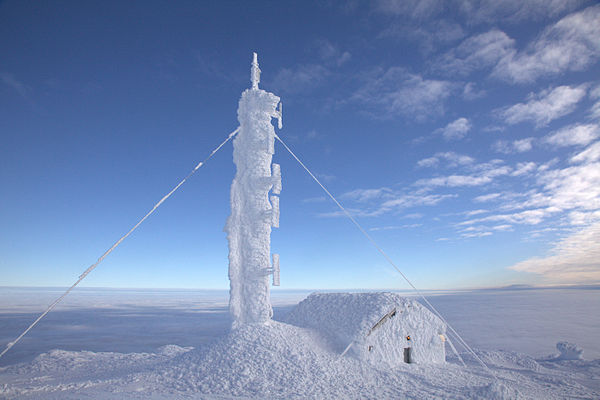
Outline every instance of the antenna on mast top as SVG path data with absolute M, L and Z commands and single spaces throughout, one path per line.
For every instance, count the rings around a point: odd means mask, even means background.
M 252 89 L 258 89 L 258 84 L 260 81 L 260 75 L 261 71 L 258 64 L 257 54 L 255 51 L 253 54 L 253 60 L 251 70 L 251 75 Z

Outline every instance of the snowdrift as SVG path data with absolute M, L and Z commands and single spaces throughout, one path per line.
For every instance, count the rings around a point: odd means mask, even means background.
M 455 399 L 543 399 L 598 398 L 597 377 L 600 372 L 600 361 L 537 361 L 525 355 L 504 351 L 478 352 L 496 376 L 496 380 L 477 365 L 471 364 L 466 368 L 456 364 L 451 356 L 446 364 L 402 364 L 394 368 L 381 368 L 353 357 L 342 357 L 314 330 L 273 321 L 265 324 L 249 324 L 234 330 L 207 348 L 193 349 L 170 346 L 164 347 L 157 353 L 105 353 L 54 351 L 38 356 L 33 362 L 0 368 L 0 398 L 7 399 L 215 399 L 426 399 L 434 398 Z

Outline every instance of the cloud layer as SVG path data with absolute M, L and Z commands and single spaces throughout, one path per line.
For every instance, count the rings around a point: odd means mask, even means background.
M 559 86 L 552 89 L 544 90 L 537 94 L 531 95 L 529 100 L 525 103 L 519 103 L 501 110 L 500 115 L 506 123 L 511 125 L 523 122 L 533 122 L 537 128 L 545 125 L 552 121 L 570 113 L 574 110 L 578 102 L 582 100 L 586 94 L 586 85 L 581 85 L 576 87 L 564 86 Z
M 428 117 L 435 117 L 443 114 L 445 102 L 457 85 L 449 81 L 432 79 L 427 79 L 420 75 L 411 73 L 400 67 L 392 67 L 384 71 L 378 70 L 372 72 L 367 78 L 367 82 L 353 94 L 352 99 L 369 107 L 373 114 L 382 117 L 399 116 L 407 116 L 422 120 Z
M 596 222 L 566 237 L 557 243 L 551 251 L 551 255 L 544 257 L 535 257 L 518 263 L 510 267 L 512 270 L 531 273 L 543 276 L 547 283 L 560 284 L 596 283 L 600 282 L 600 222 Z

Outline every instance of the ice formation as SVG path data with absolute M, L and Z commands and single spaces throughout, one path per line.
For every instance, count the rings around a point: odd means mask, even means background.
M 236 168 L 236 174 L 231 187 L 231 213 L 225 227 L 229 244 L 230 310 L 235 327 L 245 323 L 259 323 L 268 321 L 272 316 L 272 309 L 269 298 L 269 275 L 274 274 L 274 283 L 279 284 L 279 256 L 273 255 L 277 265 L 272 266 L 270 260 L 270 238 L 271 228 L 279 226 L 279 200 L 277 196 L 281 189 L 281 173 L 279 165 L 273 163 L 275 132 L 271 120 L 277 118 L 281 127 L 281 114 L 280 97 L 259 88 L 260 72 L 255 52 L 251 73 L 252 87 L 243 92 L 239 103 L 238 114 L 240 130 L 233 144 L 233 157 Z
M 344 352 L 360 360 L 384 366 L 395 366 L 405 362 L 428 363 L 441 363 L 445 361 L 445 340 L 446 326 L 440 319 L 415 300 L 404 298 L 396 293 L 314 293 L 301 302 L 287 317 L 286 322 L 300 327 L 315 329 L 340 353 Z M 405 358 L 406 348 L 410 348 L 410 361 Z
M 557 349 L 560 353 L 557 358 L 563 360 L 579 360 L 583 359 L 583 349 L 575 344 L 564 341 L 561 341 L 556 344 Z

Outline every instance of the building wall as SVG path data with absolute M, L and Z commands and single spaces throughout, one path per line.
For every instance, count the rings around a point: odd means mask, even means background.
M 354 354 L 357 358 L 365 360 L 375 364 L 383 364 L 387 366 L 393 366 L 404 364 L 404 349 L 410 347 L 412 363 L 445 363 L 445 343 L 440 335 L 445 335 L 445 326 L 435 315 L 415 301 L 410 300 L 396 307 L 396 316 L 390 318 L 378 328 L 374 330 L 362 340 L 357 340 L 352 349 Z

